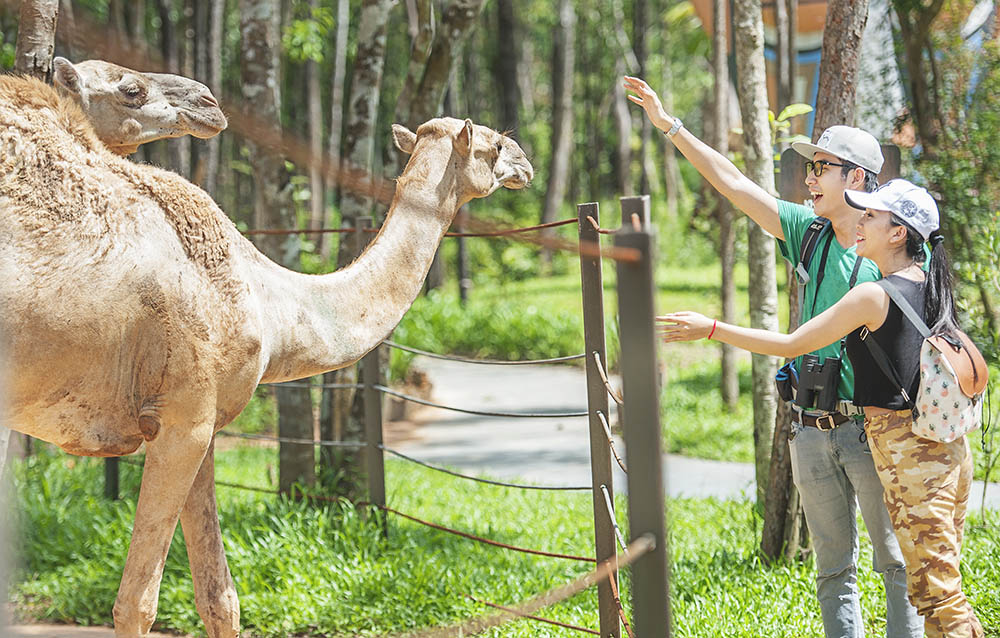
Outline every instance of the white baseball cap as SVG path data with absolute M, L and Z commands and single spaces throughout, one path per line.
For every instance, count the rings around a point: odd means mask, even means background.
M 869 170 L 877 175 L 881 171 L 884 161 L 880 145 L 876 138 L 869 133 L 858 128 L 840 125 L 836 125 L 826 129 L 815 144 L 804 142 L 793 142 L 792 147 L 795 151 L 811 160 L 815 152 L 825 152 Z
M 881 186 L 875 191 L 870 193 L 861 191 L 846 190 L 844 194 L 847 203 L 856 208 L 863 209 L 868 208 L 891 212 L 919 232 L 925 241 L 929 239 L 930 234 L 939 228 L 940 221 L 938 208 L 933 198 L 927 190 L 904 179 L 894 179 Z

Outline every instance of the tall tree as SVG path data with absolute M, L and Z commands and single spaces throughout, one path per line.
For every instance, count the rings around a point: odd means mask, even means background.
M 733 0 L 734 54 L 737 66 L 738 88 L 744 134 L 744 154 L 747 176 L 771 194 L 776 194 L 766 91 L 763 26 L 760 0 Z M 748 244 L 750 316 L 752 326 L 759 329 L 778 330 L 774 238 L 756 224 L 748 224 Z M 772 385 L 777 363 L 773 357 L 753 354 L 752 362 L 755 462 L 758 502 L 763 504 L 769 473 L 769 460 L 777 406 Z
M 204 47 L 204 81 L 215 96 L 222 95 L 222 63 L 223 31 L 226 0 L 211 0 L 208 12 L 207 41 Z M 203 151 L 204 163 L 204 175 L 203 186 L 208 193 L 218 200 L 219 196 L 220 140 L 217 136 L 207 140 Z
M 356 55 L 342 153 L 340 161 L 341 171 L 349 180 L 356 176 L 370 176 L 374 170 L 374 140 L 385 60 L 386 40 L 386 25 L 396 0 L 364 0 L 359 17 Z M 359 440 L 363 439 L 362 393 L 348 390 L 336 390 L 332 393 L 330 419 L 324 427 L 334 440 Z M 352 497 L 359 494 L 364 482 L 361 466 L 361 455 L 356 451 L 345 451 L 334 458 L 325 454 L 326 459 L 335 463 L 329 470 L 341 492 Z M 354 189 L 343 189 L 341 200 L 341 222 L 343 226 L 358 228 L 358 219 L 372 214 L 373 201 L 370 193 L 359 193 Z M 324 376 L 329 381 L 337 383 L 359 383 L 364 381 L 355 365 Z M 338 267 L 345 267 L 356 255 L 354 242 L 341 241 L 338 251 Z
M 350 11 L 349 0 L 337 0 L 336 27 L 334 45 L 334 55 L 331 82 L 330 113 L 330 129 L 328 147 L 328 157 L 331 170 L 327 175 L 337 175 L 340 169 L 344 105 L 344 91 Z M 324 260 L 328 259 L 331 253 L 333 243 L 332 238 L 324 238 L 321 245 L 321 254 Z M 326 179 L 325 190 L 333 201 L 337 192 L 337 180 Z M 325 217 L 325 223 L 329 224 L 333 221 L 332 212 Z
M 924 151 L 933 155 L 939 133 L 938 123 L 935 117 L 935 106 L 937 102 L 937 85 L 927 67 L 934 64 L 934 54 L 930 39 L 932 25 L 944 5 L 944 0 L 892 0 L 892 5 L 897 17 L 902 48 L 901 62 L 905 65 L 908 88 L 908 97 L 912 105 L 913 117 Z
M 46 82 L 51 81 L 52 65 L 56 27 L 59 10 L 59 0 L 22 0 L 20 6 L 20 16 L 15 47 L 14 71 L 18 73 L 33 76 Z
M 633 0 L 632 29 L 632 42 L 636 63 L 636 72 L 639 77 L 647 77 L 647 57 L 646 34 L 648 27 L 648 0 Z M 647 117 L 640 117 L 640 183 L 639 190 L 640 194 L 648 194 L 650 190 L 650 174 L 652 173 L 648 151 L 651 145 L 651 135 L 652 127 Z M 630 108 L 629 115 L 637 115 Z M 617 81 L 616 86 L 622 83 Z
M 502 130 L 516 131 L 519 126 L 518 108 L 521 101 L 518 80 L 518 34 L 514 8 L 515 0 L 496 0 L 497 18 L 497 45 L 495 61 L 496 76 L 499 81 L 501 106 L 501 116 L 498 125 Z
M 712 63 L 714 94 L 712 117 L 712 146 L 723 155 L 728 154 L 729 114 L 729 83 L 727 25 L 726 17 L 728 4 L 727 0 L 713 0 L 713 28 Z M 735 263 L 735 216 L 729 200 L 713 192 L 719 229 L 719 247 L 722 274 L 721 287 L 722 320 L 730 324 L 735 321 L 735 300 L 736 296 L 734 271 Z M 736 362 L 737 352 L 733 346 L 721 343 L 721 369 L 720 390 L 724 404 L 731 409 L 736 405 L 739 395 L 738 375 Z
M 315 229 L 321 228 L 323 224 L 324 203 L 324 187 L 322 174 L 323 156 L 323 121 L 319 63 L 311 57 L 306 60 L 306 82 L 308 110 L 308 125 L 311 160 L 309 168 L 310 198 L 310 228 Z M 309 5 L 313 12 L 319 8 L 319 0 L 309 0 Z M 322 235 L 317 235 L 317 239 L 322 240 Z
M 764 521 L 760 548 L 764 555 L 773 560 L 783 555 L 789 559 L 798 556 L 808 533 L 796 488 L 793 482 L 788 436 L 793 415 L 790 403 L 779 400 L 772 443 L 768 490 L 765 498 Z M 794 100 L 792 92 L 796 71 L 796 32 L 797 0 L 777 0 L 776 5 L 778 103 L 775 110 L 779 113 Z M 782 166 L 780 197 L 793 201 L 803 201 L 805 197 L 792 195 L 804 189 L 801 174 L 790 166 Z M 788 331 L 794 330 L 799 324 L 798 287 L 793 285 L 788 285 L 789 306 Z M 785 260 L 786 281 L 793 281 L 794 274 L 790 264 Z
M 674 145 L 664 141 L 663 167 L 664 177 L 666 210 L 668 218 L 673 219 L 677 218 L 681 183 L 680 174 Z M 671 52 L 673 39 L 671 35 L 670 25 L 667 23 L 669 11 L 662 11 L 664 23 L 662 26 L 664 57 L 662 66 L 661 99 L 667 113 L 675 113 L 673 84 L 674 78 Z
M 252 104 L 254 112 L 261 120 L 280 130 L 279 55 L 280 49 L 278 8 L 273 0 L 240 0 L 241 63 L 242 96 L 246 104 Z M 295 220 L 291 197 L 291 179 L 285 165 L 285 158 L 275 149 L 261 146 L 246 139 L 255 186 L 254 215 L 255 226 L 267 228 L 295 228 Z M 278 403 L 278 422 L 279 436 L 313 439 L 312 407 L 308 390 L 279 386 L 274 390 Z M 279 489 L 287 494 L 296 482 L 313 483 L 315 468 L 313 447 L 299 444 L 281 443 L 279 450 Z M 298 267 L 298 240 L 295 236 L 265 235 L 260 241 L 260 249 L 271 258 L 288 267 Z
M 612 0 L 609 4 L 612 11 L 614 32 L 620 55 L 615 58 L 615 68 L 614 79 L 612 83 L 613 95 L 611 107 L 616 131 L 616 187 L 621 196 L 630 196 L 634 193 L 631 175 L 632 153 L 632 128 L 631 113 L 620 78 L 626 73 L 633 74 L 639 73 L 639 64 L 625 29 L 625 17 L 621 0 Z
M 868 0 L 830 0 L 827 4 L 817 98 L 817 108 L 814 122 L 813 139 L 817 139 L 823 130 L 833 125 L 853 125 L 855 109 L 856 83 L 859 68 L 860 46 L 868 13 Z
M 558 27 L 554 36 L 552 62 L 553 111 L 550 161 L 541 221 L 545 223 L 554 221 L 566 197 L 572 151 L 573 105 L 573 81 L 575 73 L 575 42 L 576 16 L 572 1 L 560 0 L 558 12 Z M 542 253 L 543 264 L 549 264 L 552 253 L 546 248 Z

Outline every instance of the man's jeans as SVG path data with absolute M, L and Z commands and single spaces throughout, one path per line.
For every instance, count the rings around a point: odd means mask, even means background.
M 905 566 L 883 498 L 883 491 L 868 444 L 860 440 L 864 428 L 859 422 L 849 421 L 828 432 L 792 423 L 790 446 L 793 479 L 798 490 L 813 543 L 817 567 L 817 590 L 826 638 L 860 638 L 865 635 L 857 585 L 858 531 L 856 521 L 856 509 L 858 505 L 872 542 L 874 569 L 882 575 L 885 586 L 887 610 L 887 638 L 922 638 L 923 621 L 907 598 Z

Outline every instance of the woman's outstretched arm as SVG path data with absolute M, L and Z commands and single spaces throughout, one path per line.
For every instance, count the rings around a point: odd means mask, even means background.
M 717 321 L 696 313 L 686 311 L 668 314 L 656 318 L 662 338 L 667 342 L 686 341 L 709 338 L 760 354 L 784 357 L 795 357 L 832 344 L 862 325 L 874 331 L 884 322 L 889 306 L 889 296 L 874 282 L 866 282 L 849 291 L 842 299 L 822 313 L 804 324 L 790 334 L 737 326 Z

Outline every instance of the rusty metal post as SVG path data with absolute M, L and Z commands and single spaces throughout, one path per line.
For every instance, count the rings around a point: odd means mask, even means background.
M 595 557 L 599 563 L 616 556 L 613 520 L 616 512 L 608 510 L 608 500 L 613 504 L 614 494 L 610 447 L 599 414 L 608 415 L 608 395 L 594 359 L 595 352 L 603 366 L 607 368 L 601 258 L 597 256 L 589 257 L 581 249 L 580 253 L 589 421 L 593 508 L 595 525 Z M 600 637 L 620 638 L 621 634 L 617 605 L 609 582 L 603 581 L 598 584 Z M 586 218 L 590 217 L 599 223 L 599 205 L 595 203 L 578 204 L 580 246 L 586 243 L 599 244 L 600 235 Z M 610 499 L 605 500 L 602 487 L 606 488 Z M 618 580 L 617 570 L 610 577 Z
M 628 473 L 628 489 L 630 536 L 633 540 L 650 533 L 655 538 L 656 548 L 634 564 L 632 581 L 633 623 L 636 635 L 646 638 L 670 637 L 669 576 L 665 513 L 665 495 L 659 410 L 659 388 L 654 327 L 654 289 L 651 233 L 645 231 L 633 232 L 630 224 L 615 235 L 615 247 L 636 249 L 641 257 L 637 262 L 617 261 L 617 281 L 621 341 L 621 367 L 625 402 L 624 427 Z
M 620 204 L 622 216 L 622 226 L 632 230 L 638 230 L 633 227 L 632 216 L 637 215 L 639 219 L 640 229 L 648 231 L 651 225 L 650 202 L 650 195 L 642 195 L 640 196 L 629 196 L 620 198 Z

